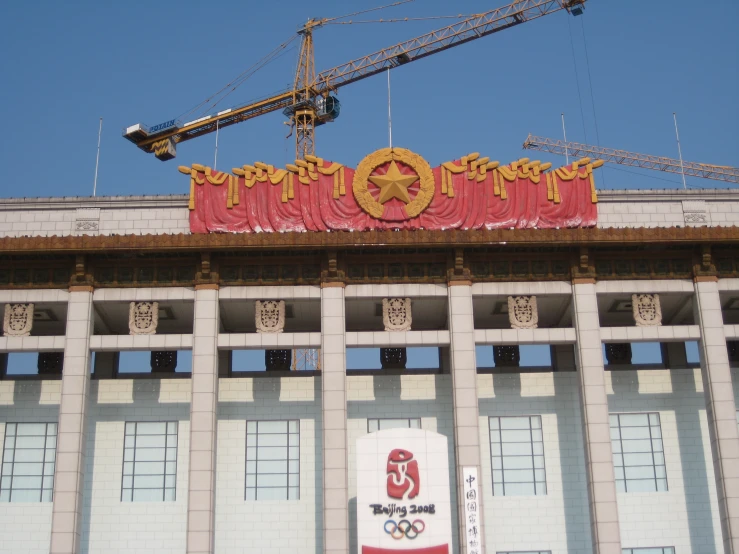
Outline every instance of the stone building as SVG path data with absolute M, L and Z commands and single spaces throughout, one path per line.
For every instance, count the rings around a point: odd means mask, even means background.
M 607 554 L 739 554 L 739 352 L 739 194 L 734 191 L 596 191 L 589 159 L 556 170 L 525 159 L 503 166 L 473 154 L 432 169 L 419 156 L 398 149 L 371 154 L 355 170 L 316 158 L 280 170 L 265 164 L 246 165 L 227 175 L 198 165 L 179 169 L 191 177 L 189 196 L 0 199 L 0 303 L 5 311 L 0 347 L 0 431 L 3 447 L 0 493 L 0 553 L 211 553 L 332 554 L 384 552 Z M 120 372 L 120 360 L 130 352 L 151 352 L 150 363 L 135 372 Z M 264 351 L 266 370 L 243 366 L 238 355 L 242 350 Z M 435 349 L 429 368 L 405 368 L 416 348 Z M 347 368 L 348 350 L 373 349 L 365 367 Z M 18 373 L 15 358 L 38 353 L 37 374 Z M 660 359 L 637 360 L 642 344 L 654 345 Z M 297 355 L 320 351 L 315 366 L 299 367 Z M 546 355 L 526 364 L 531 348 Z

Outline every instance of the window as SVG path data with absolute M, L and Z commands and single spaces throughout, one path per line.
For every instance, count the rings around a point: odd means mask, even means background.
M 494 496 L 547 495 L 541 416 L 524 416 L 522 417 L 489 417 L 492 474 L 493 478 L 493 492 Z
M 625 548 L 620 552 L 623 554 L 675 554 L 675 549 L 671 546 L 659 546 L 655 548 Z
M 668 491 L 659 413 L 644 413 L 642 414 L 610 414 L 611 437 L 613 448 L 617 490 L 621 492 L 645 492 Z
M 57 432 L 57 423 L 6 423 L 0 486 L 0 502 L 52 502 L 54 476 Z
M 370 433 L 382 430 L 398 428 L 408 428 L 421 429 L 421 422 L 420 418 L 403 418 L 401 419 L 368 419 L 368 433 Z
M 245 496 L 246 500 L 299 500 L 299 420 L 289 421 L 248 421 L 246 439 L 246 487 Z
M 178 422 L 127 422 L 125 426 L 124 453 L 121 501 L 174 501 L 176 497 L 177 445 Z

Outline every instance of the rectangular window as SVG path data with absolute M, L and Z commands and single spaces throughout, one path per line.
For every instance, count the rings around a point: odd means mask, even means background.
M 621 492 L 651 492 L 668 491 L 663 443 L 661 432 L 660 418 L 658 413 L 610 414 L 610 422 L 617 490 Z
M 671 546 L 658 546 L 651 548 L 624 548 L 621 552 L 624 554 L 675 554 L 675 549 Z
M 178 422 L 126 422 L 125 427 L 121 501 L 150 501 L 174 501 L 176 497 L 176 487 Z
M 5 435 L 0 482 L 0 502 L 52 502 L 57 434 L 57 423 L 7 423 L 5 427 Z
M 493 495 L 498 496 L 539 495 L 547 495 L 541 416 L 524 416 L 489 417 Z
M 398 428 L 408 428 L 421 429 L 421 422 L 420 418 L 410 418 L 392 419 L 386 418 L 384 419 L 368 419 L 368 433 L 370 433 L 382 430 Z
M 246 437 L 246 475 L 245 500 L 299 500 L 299 476 L 299 420 L 287 421 L 248 421 Z

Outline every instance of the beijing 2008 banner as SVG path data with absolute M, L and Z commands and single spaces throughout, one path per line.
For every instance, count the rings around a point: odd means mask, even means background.
M 437 433 L 418 429 L 392 429 L 369 434 L 357 440 L 357 520 L 358 554 L 388 554 L 400 552 L 407 554 L 452 554 L 451 490 L 449 483 L 448 449 L 447 438 Z

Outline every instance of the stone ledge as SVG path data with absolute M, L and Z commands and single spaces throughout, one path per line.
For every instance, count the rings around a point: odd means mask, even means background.
M 44 252 L 87 253 L 125 251 L 174 251 L 231 250 L 235 248 L 246 250 L 271 249 L 293 249 L 302 247 L 329 248 L 420 246 L 446 248 L 484 246 L 558 246 L 640 244 L 715 244 L 739 242 L 739 226 L 723 227 L 610 228 L 544 229 L 451 230 L 441 231 L 421 230 L 350 232 L 336 232 L 235 234 L 231 233 L 92 236 L 7 237 L 0 238 L 0 254 Z

